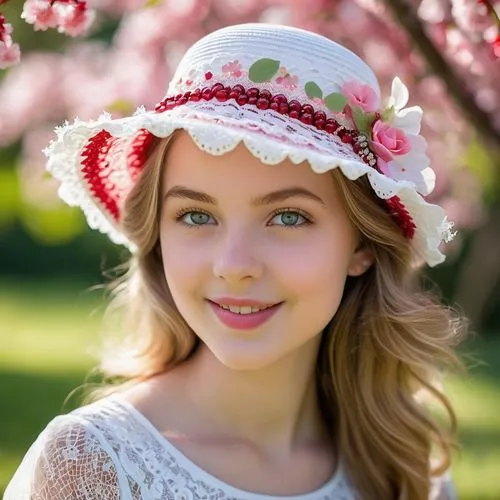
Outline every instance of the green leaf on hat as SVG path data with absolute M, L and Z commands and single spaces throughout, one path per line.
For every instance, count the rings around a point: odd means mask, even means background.
M 344 95 L 340 93 L 331 93 L 325 97 L 324 101 L 328 109 L 329 109 L 333 112 L 341 112 L 348 101 Z
M 395 110 L 394 105 L 383 110 L 381 117 L 382 121 L 390 123 L 391 122 L 392 122 L 395 116 Z
M 358 130 L 368 136 L 371 136 L 371 125 L 375 117 L 375 113 L 368 113 L 364 111 L 358 106 L 352 106 L 352 113 L 354 121 Z
M 277 72 L 280 66 L 280 61 L 275 60 L 267 58 L 262 58 L 253 63 L 249 69 L 249 79 L 256 83 L 260 83 L 270 81 Z
M 322 99 L 323 97 L 323 93 L 321 89 L 315 82 L 310 81 L 305 84 L 305 89 L 306 95 L 310 98 L 317 98 Z

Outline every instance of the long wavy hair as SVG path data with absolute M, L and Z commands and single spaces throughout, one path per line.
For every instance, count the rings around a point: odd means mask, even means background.
M 374 256 L 374 264 L 361 276 L 348 279 L 340 306 L 323 333 L 316 369 L 318 395 L 324 420 L 341 453 L 343 464 L 362 498 L 381 499 L 428 500 L 431 487 L 431 478 L 445 472 L 450 466 L 456 431 L 456 416 L 439 383 L 445 370 L 461 366 L 454 349 L 465 333 L 465 321 L 450 308 L 443 306 L 435 293 L 425 288 L 420 271 L 414 264 L 411 246 L 371 188 L 365 176 L 351 182 L 336 169 L 328 173 L 336 184 L 347 214 Z M 122 276 L 113 282 L 108 313 L 119 312 L 121 337 L 104 345 L 99 370 L 112 384 L 92 392 L 90 400 L 164 372 L 187 359 L 195 350 L 200 341 L 177 310 L 165 280 L 159 241 L 160 188 L 163 168 L 172 138 L 156 141 L 143 173 L 124 204 L 123 231 L 137 247 Z

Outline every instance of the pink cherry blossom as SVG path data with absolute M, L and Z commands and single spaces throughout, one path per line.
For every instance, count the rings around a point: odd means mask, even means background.
M 343 84 L 342 89 L 343 94 L 348 98 L 350 104 L 360 107 L 364 112 L 373 112 L 379 109 L 379 99 L 376 93 L 369 85 L 360 83 L 355 81 L 350 81 Z
M 393 155 L 403 155 L 407 153 L 411 150 L 411 145 L 409 139 L 402 130 L 393 127 L 377 119 L 373 127 L 372 146 L 378 156 L 383 160 L 387 162 L 392 160 Z
M 50 0 L 26 0 L 24 4 L 21 16 L 28 23 L 34 25 L 34 29 L 44 31 L 50 28 L 56 28 L 59 23 L 59 18 L 58 14 Z
M 19 45 L 13 42 L 11 37 L 12 27 L 0 13 L 0 69 L 4 69 L 18 63 L 20 59 L 20 49 Z
M 238 77 L 238 78 L 242 76 L 242 67 L 237 60 L 230 62 L 222 66 L 222 72 L 228 74 L 228 75 Z
M 69 3 L 61 4 L 63 3 L 58 4 L 59 22 L 59 26 L 58 31 L 73 37 L 82 35 L 86 32 L 92 23 L 95 17 L 95 12 L 88 9 L 86 3 L 80 1 L 72 5 Z
M 476 0 L 451 0 L 452 8 L 452 14 L 458 27 L 466 33 L 479 33 L 484 32 L 487 28 L 493 24 L 493 19 L 489 14 L 488 7 L 482 3 Z
M 16 64 L 20 61 L 20 57 L 21 53 L 20 48 L 18 44 L 14 43 L 13 44 L 11 40 L 7 42 L 8 43 L 0 41 L 0 69 L 5 69 Z
M 26 0 L 21 17 L 25 19 L 29 24 L 33 24 L 35 30 L 45 30 L 49 28 L 58 28 L 59 32 L 64 33 L 70 36 L 78 36 L 87 31 L 95 16 L 95 12 L 88 9 L 86 2 L 82 0 Z

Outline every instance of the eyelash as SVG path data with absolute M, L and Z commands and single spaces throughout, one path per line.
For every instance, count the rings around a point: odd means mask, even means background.
M 276 225 L 283 228 L 290 229 L 297 229 L 303 226 L 308 226 L 312 224 L 311 218 L 303 211 L 299 209 L 291 208 L 284 208 L 276 210 L 272 213 L 270 218 L 272 219 L 278 215 L 284 213 L 292 213 L 300 215 L 304 220 L 303 224 L 293 225 Z M 202 209 L 196 208 L 186 208 L 178 211 L 175 215 L 175 222 L 180 223 L 189 228 L 200 228 L 210 224 L 188 224 L 183 222 L 182 219 L 184 216 L 190 213 L 202 213 L 207 215 L 211 217 L 210 213 Z

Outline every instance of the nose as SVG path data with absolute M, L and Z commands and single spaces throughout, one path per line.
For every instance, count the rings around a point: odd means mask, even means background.
M 243 281 L 259 278 L 263 272 L 264 266 L 258 250 L 259 244 L 249 231 L 240 228 L 232 231 L 228 230 L 221 238 L 219 244 L 216 249 L 213 265 L 213 272 L 216 277 L 224 280 L 231 284 L 237 284 Z

